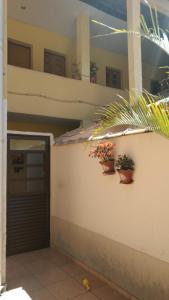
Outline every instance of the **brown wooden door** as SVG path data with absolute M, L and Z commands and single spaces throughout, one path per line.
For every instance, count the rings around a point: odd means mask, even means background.
M 19 253 L 25 252 L 48 247 L 50 242 L 50 209 L 49 211 L 50 187 L 50 164 L 49 139 L 45 137 L 16 136 L 10 135 L 8 137 L 8 163 L 7 186 L 7 255 L 13 255 Z
M 121 71 L 113 69 L 109 67 L 106 67 L 106 86 L 114 88 L 121 89 Z
M 10 40 L 8 42 L 8 64 L 20 67 L 25 68 L 31 69 L 31 46 L 29 46 L 20 42 L 17 42 Z
M 46 49 L 45 48 L 44 55 L 44 71 L 47 73 L 49 73 L 61 76 L 66 76 L 66 60 L 64 55 L 61 55 Z

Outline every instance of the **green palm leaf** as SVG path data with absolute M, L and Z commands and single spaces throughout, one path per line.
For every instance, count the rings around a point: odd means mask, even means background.
M 133 126 L 139 128 L 145 128 L 149 131 L 153 131 L 168 138 L 169 138 L 169 115 L 166 103 L 162 102 L 156 102 L 154 97 L 144 91 L 144 95 L 139 95 L 136 100 L 135 96 L 130 95 L 129 100 L 127 100 L 121 97 L 120 101 L 116 103 L 101 108 L 98 113 L 99 117 L 99 127 L 95 130 L 94 135 L 98 135 L 106 130 L 116 126 L 123 125 Z
M 145 90 L 142 95 L 135 95 L 137 94 L 129 95 L 129 99 L 125 99 L 119 96 L 120 97 L 119 102 L 117 102 L 101 108 L 97 114 L 99 115 L 99 124 L 98 128 L 94 131 L 94 136 L 99 134 L 104 131 L 113 127 L 121 125 L 133 126 L 139 128 L 145 128 L 150 131 L 153 131 L 169 139 L 169 113 L 167 99 L 159 101 L 147 92 Z M 145 19 L 143 15 L 141 15 L 140 20 L 140 32 L 136 32 L 135 34 L 139 34 L 140 36 L 149 40 L 155 44 L 162 49 L 165 53 L 169 55 L 169 44 L 168 31 L 163 29 L 159 26 L 157 10 L 151 7 L 148 1 L 145 2 L 149 5 L 150 15 L 151 27 L 148 26 Z M 92 21 L 111 30 L 110 33 L 106 33 L 106 36 L 110 35 L 119 34 L 129 33 L 129 31 L 121 29 L 117 29 L 106 25 L 97 21 L 93 20 Z M 92 38 L 104 36 L 104 34 L 98 35 Z M 166 73 L 169 77 L 169 72 L 167 69 Z M 168 69 L 169 67 L 162 67 Z

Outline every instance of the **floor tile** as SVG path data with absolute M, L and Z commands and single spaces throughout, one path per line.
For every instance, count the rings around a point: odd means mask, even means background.
M 9 257 L 8 260 L 9 262 L 13 260 L 15 262 L 16 262 L 21 265 L 32 263 L 40 259 L 42 259 L 41 253 L 40 250 L 38 250 L 36 251 L 28 252 L 24 253 Z
M 91 289 L 95 289 L 100 287 L 104 285 L 105 285 L 105 283 L 95 276 L 86 270 L 82 268 L 78 265 L 74 263 L 71 263 L 71 264 L 63 266 L 62 269 L 65 272 L 74 279 L 77 280 L 81 285 L 83 280 L 83 279 L 87 278 L 89 280 L 91 287 Z
M 49 262 L 50 262 L 54 264 L 56 265 L 54 266 L 61 267 L 71 263 L 72 261 L 70 259 L 63 255 L 61 255 L 58 253 L 57 252 L 54 256 L 54 254 L 47 258 Z
M 72 299 L 76 300 L 98 300 L 98 298 L 89 292 L 83 295 L 81 295 Z
M 14 267 L 10 266 L 10 268 L 7 264 L 7 281 L 10 280 L 18 278 L 26 277 L 30 275 L 31 275 L 31 273 L 27 268 L 23 266 L 17 265 Z
M 79 285 L 76 281 L 72 279 L 68 279 L 53 285 L 48 286 L 49 291 L 59 300 L 66 300 L 71 299 L 74 297 L 81 296 L 79 295 L 85 294 L 85 291 L 83 287 Z
M 3 294 L 2 300 L 30 300 L 29 296 L 30 294 L 31 300 L 84 300 L 94 300 L 98 299 L 103 300 L 126 300 L 128 299 L 118 293 L 112 288 L 103 282 L 98 278 L 72 261 L 72 260 L 63 255 L 55 249 L 50 248 L 40 250 L 13 256 L 7 258 L 7 277 L 8 289 L 14 289 L 9 292 Z M 86 278 L 88 279 L 91 286 L 90 292 L 87 292 L 83 286 L 82 281 Z
M 53 247 L 49 248 L 45 248 L 38 250 L 40 255 L 44 256 L 48 256 L 49 258 L 50 255 L 58 253 L 57 249 Z
M 84 270 L 81 270 L 83 271 L 76 274 L 75 273 L 72 277 L 77 280 L 81 285 L 84 278 L 85 280 L 85 278 L 89 281 L 91 289 L 91 290 L 101 287 L 105 285 L 105 283 L 97 277 L 90 273 Z
M 62 270 L 71 276 L 74 277 L 76 276 L 76 278 L 79 274 L 79 276 L 83 276 L 84 275 L 85 277 L 86 271 L 76 264 L 72 262 L 72 263 L 66 265 L 61 268 Z
M 51 270 L 52 269 L 53 269 L 54 264 L 50 262 L 46 259 L 47 260 L 41 259 L 39 260 L 38 260 L 32 263 L 25 265 L 27 270 L 29 270 L 29 272 L 35 275 L 38 274 L 46 272 Z
M 1 300 L 35 300 L 31 298 L 23 289 L 19 288 L 19 289 L 12 290 L 8 292 L 6 292 L 1 296 Z M 55 299 L 54 299 L 52 300 L 57 300 Z
M 106 285 L 102 287 L 94 290 L 93 289 L 92 293 L 101 300 L 126 300 L 128 299 L 124 297 L 111 288 L 110 286 Z
M 22 288 L 27 292 L 29 293 L 30 291 L 39 290 L 43 287 L 38 279 L 32 275 L 31 276 L 16 278 L 8 281 L 7 288 L 9 290 L 17 288 Z
M 34 291 L 29 294 L 32 300 L 58 300 L 58 298 L 57 298 L 53 295 L 45 288 L 42 289 L 38 291 Z M 17 300 L 19 300 L 18 298 Z
M 39 280 L 42 285 L 47 286 L 51 284 L 56 283 L 60 281 L 65 280 L 69 278 L 68 274 L 67 274 L 63 271 L 60 269 L 56 267 L 52 267 L 54 268 L 49 269 L 44 272 L 38 273 L 36 275 L 37 279 Z

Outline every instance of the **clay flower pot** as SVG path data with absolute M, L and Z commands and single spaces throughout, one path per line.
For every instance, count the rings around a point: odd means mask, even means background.
M 133 170 L 130 169 L 126 170 L 125 170 L 122 169 L 118 170 L 120 177 L 120 183 L 127 184 L 131 184 L 133 181 Z
M 114 160 L 108 160 L 106 161 L 100 161 L 100 163 L 102 166 L 104 172 L 102 173 L 105 175 L 110 175 L 115 173 L 114 164 Z

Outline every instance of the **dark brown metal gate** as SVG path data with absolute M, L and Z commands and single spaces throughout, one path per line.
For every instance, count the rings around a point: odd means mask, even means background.
M 7 255 L 11 255 L 43 248 L 48 247 L 50 242 L 50 142 L 49 137 L 16 135 L 8 135 L 8 163 L 7 186 Z

